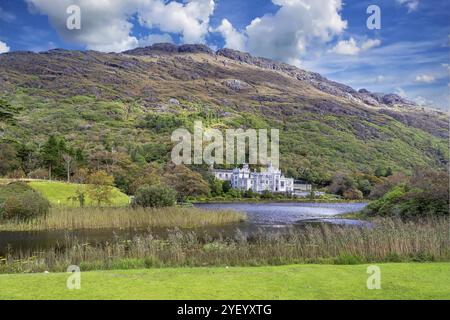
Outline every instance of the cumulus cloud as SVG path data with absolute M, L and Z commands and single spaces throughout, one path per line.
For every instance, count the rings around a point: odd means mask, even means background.
M 357 43 L 353 38 L 348 39 L 350 40 L 343 40 L 338 42 L 335 47 L 330 50 L 332 52 L 343 55 L 357 55 L 362 52 L 368 50 L 381 44 L 381 41 L 377 39 L 370 39 L 366 41 L 359 45 Z
M 204 42 L 204 38 L 208 31 L 209 25 L 209 17 L 213 13 L 215 5 L 214 0 L 188 0 L 183 3 L 174 1 L 156 0 L 131 0 L 127 1 L 107 0 L 98 1 L 84 0 L 26 0 L 30 11 L 48 16 L 51 23 L 64 40 L 83 44 L 89 49 L 107 52 L 111 51 L 119 52 L 136 47 L 141 43 L 150 43 L 161 35 L 150 35 L 141 39 L 131 35 L 133 26 L 131 22 L 136 16 L 138 22 L 143 26 L 149 28 L 158 28 L 165 33 L 179 33 L 183 42 Z M 81 30 L 68 30 L 66 26 L 67 15 L 66 10 L 68 6 L 75 4 L 81 8 Z M 166 40 L 169 38 L 164 36 Z
M 174 1 L 168 2 L 161 0 L 137 0 L 142 3 L 139 6 L 139 20 L 141 24 L 150 28 L 158 27 L 163 32 L 178 33 L 182 35 L 182 41 L 186 43 L 205 43 L 205 37 L 209 30 L 209 20 L 215 9 L 215 2 L 212 0 L 189 0 L 184 3 Z
M 211 30 L 216 32 L 220 32 L 222 36 L 225 40 L 225 47 L 232 49 L 244 51 L 245 49 L 246 38 L 245 35 L 237 31 L 227 19 L 223 19 L 221 25 L 215 29 Z
M 421 83 L 431 83 L 435 81 L 435 77 L 431 75 L 421 74 L 423 75 L 417 75 L 415 81 Z
M 217 29 L 223 36 L 226 43 L 237 48 L 245 47 L 245 50 L 255 55 L 279 60 L 298 65 L 299 59 L 314 42 L 325 43 L 329 41 L 335 36 L 343 32 L 347 26 L 347 22 L 343 20 L 340 14 L 342 7 L 342 0 L 271 0 L 274 4 L 280 7 L 276 13 L 256 18 L 239 33 L 228 21 L 223 22 Z
M 152 34 L 147 36 L 140 39 L 139 40 L 139 46 L 143 47 L 152 45 L 156 43 L 172 43 L 174 42 L 172 37 L 170 36 L 172 35 L 165 33 L 167 34 Z
M 408 9 L 408 13 L 412 12 L 417 10 L 419 5 L 419 0 L 396 0 L 398 4 L 406 6 Z
M 1 41 L 0 42 L 0 54 L 9 52 L 10 51 L 10 47 L 5 43 Z

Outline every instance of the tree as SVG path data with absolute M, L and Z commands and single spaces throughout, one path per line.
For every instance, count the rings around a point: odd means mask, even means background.
M 167 171 L 164 177 L 166 184 L 172 187 L 177 191 L 180 201 L 184 201 L 185 198 L 191 196 L 195 197 L 196 196 L 209 195 L 210 191 L 208 184 L 202 177 L 199 173 L 193 171 L 183 165 L 175 166 L 170 165 L 167 169 Z
M 72 179 L 74 183 L 82 184 L 86 183 L 87 179 L 89 175 L 89 171 L 85 168 L 80 168 L 75 171 L 73 176 Z
M 344 192 L 350 189 L 356 189 L 356 184 L 355 180 L 351 177 L 347 175 L 341 173 L 337 173 L 333 178 L 332 183 L 329 187 L 328 186 L 329 192 L 343 196 Z
M 223 183 L 225 182 L 218 179 L 217 180 L 214 176 L 210 175 L 208 177 L 209 186 L 211 191 L 211 196 L 215 197 L 224 195 L 223 194 Z
M 15 116 L 20 109 L 12 106 L 9 102 L 3 99 L 0 99 L 0 122 L 2 122 L 14 124 L 16 123 Z
M 134 200 L 134 204 L 145 208 L 150 207 L 154 208 L 163 207 L 173 206 L 175 204 L 177 197 L 176 191 L 172 188 L 162 184 L 157 185 L 146 185 L 142 186 L 137 190 L 136 195 Z
M 255 196 L 255 194 L 251 188 L 250 189 L 245 191 L 244 193 L 244 197 L 247 198 L 254 198 Z
M 48 168 L 49 176 L 48 174 L 50 181 L 52 178 L 52 169 L 59 164 L 59 144 L 57 138 L 54 136 L 50 136 L 47 141 L 44 145 L 41 153 L 43 162 Z
M 72 161 L 73 163 L 73 157 L 69 154 L 67 153 L 62 155 L 63 159 L 66 166 L 67 176 L 67 182 L 70 183 L 71 167 Z
M 232 185 L 230 181 L 224 181 L 222 185 L 222 187 L 223 193 L 227 194 L 232 188 Z
M 86 198 L 84 189 L 78 188 L 77 189 L 74 196 L 71 196 L 67 199 L 76 202 L 78 202 L 81 208 L 84 207 Z
M 383 166 L 378 166 L 375 170 L 374 175 L 378 177 L 385 177 L 387 176 L 387 172 L 386 168 L 382 167 Z
M 16 149 L 12 146 L 12 145 L 4 143 L 0 144 L 0 176 L 4 176 L 20 167 L 20 159 L 18 158 Z
M 88 184 L 87 190 L 88 194 L 92 200 L 97 201 L 98 207 L 103 203 L 110 203 L 110 199 L 112 195 L 114 180 L 115 179 L 104 171 L 98 171 L 89 175 L 87 180 Z
M 161 184 L 161 178 L 162 174 L 161 170 L 158 165 L 154 164 L 148 164 L 144 169 L 140 168 L 136 168 L 136 173 L 132 174 L 132 181 L 129 185 L 128 190 L 131 194 L 135 194 L 140 187 L 146 185 L 156 185 Z
M 269 199 L 273 198 L 273 197 L 272 193 L 268 190 L 267 189 L 263 191 L 261 195 L 261 198 L 264 199 Z

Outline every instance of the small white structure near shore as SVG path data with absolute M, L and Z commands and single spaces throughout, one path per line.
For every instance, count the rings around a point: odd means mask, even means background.
M 212 169 L 212 172 L 216 178 L 216 179 L 224 181 L 230 181 L 232 188 L 248 191 L 250 189 L 254 192 L 261 193 L 267 190 L 272 193 L 292 193 L 294 190 L 294 179 L 284 177 L 279 169 L 275 168 L 271 165 L 261 170 L 261 172 L 251 171 L 248 164 L 244 164 L 242 169 L 240 168 L 236 168 L 232 170 L 228 170 Z

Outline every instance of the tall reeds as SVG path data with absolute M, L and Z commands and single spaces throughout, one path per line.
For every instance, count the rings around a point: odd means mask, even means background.
M 165 227 L 169 228 L 173 227 L 188 228 L 228 224 L 238 222 L 245 220 L 245 215 L 232 210 L 216 211 L 212 211 L 195 208 L 186 208 L 176 207 L 156 209 L 130 208 L 52 208 L 49 214 L 45 217 L 30 221 L 0 222 L 0 231 L 31 231 L 54 230 L 72 230 L 95 229 L 127 229 L 131 228 L 144 229 L 151 227 Z
M 112 242 L 93 245 L 72 240 L 65 248 L 57 247 L 40 252 L 30 252 L 10 253 L 0 261 L 0 273 L 23 272 L 65 271 L 68 265 L 79 265 L 81 270 L 118 269 L 160 267 L 193 266 L 236 266 L 311 263 L 353 264 L 375 262 L 426 261 L 450 261 L 450 217 L 438 217 L 406 222 L 398 219 L 382 219 L 375 221 L 371 227 L 355 227 L 328 225 L 309 225 L 299 229 L 292 229 L 287 232 L 266 232 L 262 230 L 250 235 L 237 231 L 231 236 L 212 236 L 202 233 L 173 229 L 166 238 L 158 238 L 150 233 L 130 240 L 117 239 Z

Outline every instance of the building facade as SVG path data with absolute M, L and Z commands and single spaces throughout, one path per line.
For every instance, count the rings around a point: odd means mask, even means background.
M 236 168 L 232 170 L 227 170 L 211 169 L 216 179 L 224 181 L 230 181 L 232 188 L 248 191 L 247 190 L 251 190 L 257 193 L 261 193 L 266 190 L 272 193 L 292 193 L 294 190 L 294 179 L 284 177 L 279 169 L 275 168 L 271 165 L 261 170 L 261 172 L 251 171 L 248 164 L 244 164 L 242 169 L 240 168 Z

